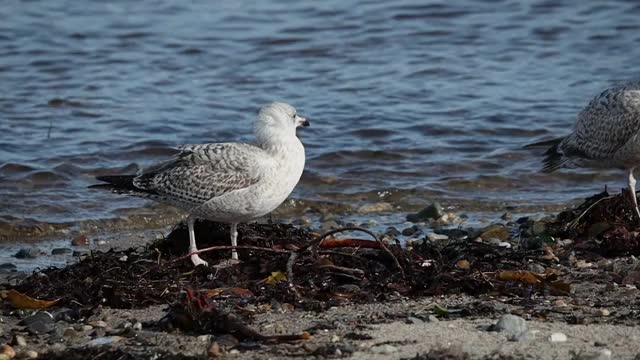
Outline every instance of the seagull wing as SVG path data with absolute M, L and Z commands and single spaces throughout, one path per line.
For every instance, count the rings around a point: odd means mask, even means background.
M 187 145 L 178 147 L 179 153 L 172 159 L 143 170 L 133 179 L 133 184 L 136 188 L 194 206 L 198 206 L 212 199 L 233 191 L 247 188 L 259 181 L 262 173 L 260 169 L 264 166 L 264 155 L 261 149 L 252 145 L 235 143 L 219 143 L 215 144 Z
M 580 157 L 590 159 L 607 159 L 611 157 L 640 131 L 640 83 L 635 82 L 608 89 L 597 96 L 579 113 L 574 133 L 567 137 L 559 147 L 567 157 Z

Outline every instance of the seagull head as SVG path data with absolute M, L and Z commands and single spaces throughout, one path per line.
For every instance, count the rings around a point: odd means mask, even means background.
M 255 126 L 255 132 L 261 142 L 270 141 L 289 136 L 295 136 L 296 127 L 306 127 L 310 126 L 310 122 L 305 118 L 299 115 L 294 107 L 288 104 L 279 102 L 275 102 L 264 106 L 260 109 Z

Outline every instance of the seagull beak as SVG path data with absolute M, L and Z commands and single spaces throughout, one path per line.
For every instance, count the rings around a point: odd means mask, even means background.
M 299 127 L 308 127 L 310 126 L 310 122 L 306 118 L 302 117 L 296 115 L 296 126 Z

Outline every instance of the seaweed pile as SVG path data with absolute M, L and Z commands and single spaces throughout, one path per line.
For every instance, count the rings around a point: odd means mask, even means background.
M 273 300 L 296 304 L 304 309 L 320 311 L 344 302 L 369 302 L 399 295 L 406 296 L 431 295 L 458 293 L 478 294 L 496 289 L 483 273 L 525 268 L 528 258 L 543 255 L 542 249 L 517 251 L 463 238 L 435 244 L 426 240 L 411 249 L 402 248 L 399 243 L 386 244 L 376 239 L 349 238 L 337 239 L 330 236 L 342 230 L 369 231 L 353 228 L 336 230 L 320 235 L 288 225 L 245 224 L 240 227 L 240 264 L 222 267 L 193 267 L 188 257 L 177 255 L 185 253 L 188 242 L 185 226 L 180 225 L 166 238 L 145 247 L 91 254 L 81 261 L 63 268 L 46 269 L 28 278 L 14 289 L 27 295 L 51 299 L 60 298 L 59 306 L 82 307 L 102 305 L 117 308 L 137 308 L 157 304 L 170 304 L 177 301 L 187 288 L 204 291 L 230 288 L 245 289 L 252 302 L 267 303 Z M 212 264 L 228 258 L 228 226 L 213 222 L 201 221 L 196 224 L 197 237 L 204 240 L 201 246 L 209 246 L 221 251 L 207 251 L 200 254 Z M 462 259 L 468 265 L 460 265 Z

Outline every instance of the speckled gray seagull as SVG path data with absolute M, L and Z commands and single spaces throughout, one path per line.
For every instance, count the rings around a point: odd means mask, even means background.
M 189 253 L 197 251 L 194 230 L 194 220 L 200 218 L 231 223 L 231 246 L 237 246 L 237 224 L 263 216 L 275 210 L 291 193 L 301 177 L 305 163 L 305 149 L 295 133 L 298 126 L 309 126 L 309 121 L 297 114 L 296 109 L 286 103 L 272 103 L 261 108 L 254 126 L 256 145 L 237 143 L 219 143 L 178 146 L 179 152 L 174 158 L 142 170 L 136 175 L 100 176 L 96 179 L 108 183 L 91 186 L 95 188 L 109 189 L 114 192 L 148 198 L 188 211 L 187 222 L 190 242 Z M 194 265 L 208 265 L 196 253 L 190 256 Z M 232 259 L 238 259 L 235 248 L 232 252 Z
M 640 82 L 632 82 L 607 89 L 593 99 L 578 115 L 574 131 L 566 137 L 528 145 L 527 148 L 536 148 L 549 147 L 545 154 L 543 172 L 549 172 L 564 167 L 615 168 L 625 169 L 628 173 L 628 185 L 638 218 L 640 219 L 640 211 L 636 197 L 634 169 L 640 165 Z

